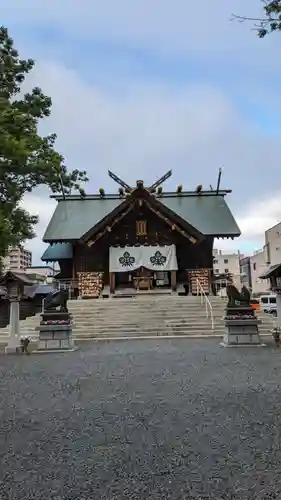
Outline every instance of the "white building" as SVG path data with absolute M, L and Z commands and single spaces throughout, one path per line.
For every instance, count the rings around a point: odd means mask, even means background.
M 52 283 L 54 275 L 58 272 L 53 267 L 46 265 L 44 266 L 32 266 L 25 268 L 24 273 L 31 279 L 39 283 Z
M 276 265 L 281 263 L 281 222 L 265 231 L 265 245 L 264 249 L 265 253 L 265 259 L 268 266 Z
M 253 294 L 260 294 L 269 292 L 270 288 L 269 280 L 264 280 L 259 277 L 268 269 L 268 265 L 266 252 L 264 248 L 255 252 L 250 258 L 251 275 L 252 291 Z
M 241 286 L 240 265 L 240 261 L 241 255 L 239 252 L 235 253 L 225 253 L 220 250 L 214 249 L 213 252 L 213 270 L 215 275 L 220 275 L 227 274 L 232 275 L 233 283 L 239 290 Z
M 6 257 L 2 259 L 3 272 L 11 271 L 16 272 L 24 272 L 25 267 L 30 267 L 32 263 L 32 253 L 21 245 L 10 248 Z
M 55 269 L 53 267 L 46 265 L 44 266 L 32 266 L 26 267 L 24 271 L 25 271 L 26 274 L 36 274 L 41 276 L 45 278 L 49 277 L 53 277 L 55 273 Z

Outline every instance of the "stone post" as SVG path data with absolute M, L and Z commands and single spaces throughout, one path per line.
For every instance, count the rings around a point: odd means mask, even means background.
M 10 297 L 10 315 L 9 334 L 9 338 L 8 343 L 5 349 L 6 354 L 14 354 L 20 352 L 21 348 L 20 339 L 20 327 L 19 322 L 20 316 L 19 297 Z

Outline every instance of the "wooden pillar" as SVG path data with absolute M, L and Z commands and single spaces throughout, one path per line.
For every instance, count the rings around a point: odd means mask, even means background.
M 109 275 L 110 291 L 110 293 L 114 293 L 115 291 L 115 274 L 114 272 L 110 272 Z
M 176 270 L 172 270 L 171 273 L 171 287 L 173 291 L 176 291 L 177 287 L 177 279 L 176 281 L 177 276 L 177 272 Z

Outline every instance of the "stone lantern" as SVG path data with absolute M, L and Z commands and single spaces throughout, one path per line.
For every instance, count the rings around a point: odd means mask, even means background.
M 4 276 L 0 278 L 0 285 L 6 288 L 10 305 L 9 333 L 9 339 L 5 351 L 7 354 L 21 352 L 20 331 L 20 300 L 24 292 L 24 287 L 34 283 L 29 280 L 23 275 L 18 275 L 10 271 L 8 271 Z
M 262 279 L 269 279 L 270 281 L 270 287 L 272 291 L 276 293 L 277 318 L 277 324 L 280 328 L 281 326 L 281 263 L 276 265 L 272 265 L 264 274 L 259 277 Z

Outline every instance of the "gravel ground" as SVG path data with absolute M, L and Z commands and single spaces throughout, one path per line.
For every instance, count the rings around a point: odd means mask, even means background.
M 75 353 L 24 356 L 18 357 L 0 355 L 0 499 L 122 500 L 133 499 L 169 500 L 198 499 L 258 499 L 281 498 L 280 410 L 281 406 L 280 379 L 280 351 L 274 348 L 224 349 L 219 347 L 217 341 L 157 341 L 116 343 L 85 344 Z

